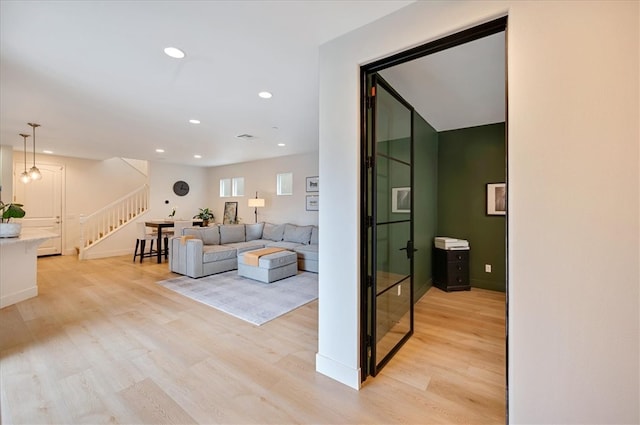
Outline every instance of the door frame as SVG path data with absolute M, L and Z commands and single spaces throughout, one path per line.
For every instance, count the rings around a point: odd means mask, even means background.
M 367 347 L 370 343 L 367 330 L 368 310 L 367 290 L 368 286 L 367 261 L 368 250 L 367 241 L 368 224 L 367 209 L 367 147 L 368 129 L 367 122 L 368 94 L 368 77 L 372 74 L 397 65 L 495 34 L 503 32 L 507 35 L 507 15 L 498 18 L 392 55 L 378 60 L 360 67 L 360 226 L 360 359 L 361 383 L 369 376 Z M 508 225 L 509 213 L 505 216 L 506 236 L 506 295 L 505 316 L 506 362 L 505 366 L 508 371 L 509 362 L 508 351 L 509 346 L 508 329 L 509 325 L 508 304 L 509 287 L 508 270 L 509 265 L 508 258 Z M 505 54 L 505 115 L 506 183 L 509 179 L 508 154 L 508 58 Z M 508 39 L 505 35 L 505 52 L 506 54 Z M 506 388 L 508 394 L 508 372 L 506 378 Z M 508 401 L 507 403 L 507 420 L 508 418 Z

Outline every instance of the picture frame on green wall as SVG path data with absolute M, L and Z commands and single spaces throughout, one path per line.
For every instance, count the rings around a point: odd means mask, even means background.
M 392 209 L 391 213 L 410 213 L 411 209 L 411 187 L 399 187 L 397 188 L 392 188 Z
M 495 216 L 506 215 L 506 183 L 488 183 L 486 186 L 486 197 L 487 201 L 486 206 L 486 214 L 488 215 Z

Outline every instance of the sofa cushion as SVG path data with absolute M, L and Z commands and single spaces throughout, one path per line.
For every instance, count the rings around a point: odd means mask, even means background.
M 303 245 L 298 243 L 292 242 L 287 242 L 283 241 L 277 242 L 269 242 L 269 240 L 266 244 L 267 247 L 277 247 L 282 248 L 293 251 L 293 250 L 298 247 Z
M 245 224 L 229 224 L 220 226 L 220 243 L 224 244 L 240 242 L 245 242 Z
M 219 261 L 236 258 L 237 256 L 237 252 L 235 248 L 233 248 L 221 245 L 203 245 L 203 263 L 207 263 L 212 262 Z
M 286 242 L 293 242 L 303 244 L 309 244 L 310 238 L 311 236 L 312 226 L 298 226 L 290 224 L 285 224 L 283 239 Z
M 245 224 L 246 241 L 258 240 L 262 238 L 263 229 L 265 222 L 253 224 Z
M 318 245 L 301 245 L 297 247 L 296 246 L 295 251 L 299 257 L 303 257 L 307 260 L 318 260 Z
M 269 223 L 264 223 L 262 239 L 265 239 L 277 242 L 282 241 L 285 225 L 277 225 Z
M 235 248 L 238 254 L 250 250 L 260 249 L 265 247 L 264 241 L 260 240 L 255 240 L 251 241 L 226 244 L 227 247 Z
M 319 243 L 319 229 L 317 226 L 313 226 L 311 234 L 310 243 L 310 244 L 314 245 L 318 245 Z
M 220 235 L 219 231 L 218 226 L 213 226 L 209 227 L 196 227 L 184 228 L 181 233 L 185 236 L 193 236 L 203 241 L 204 245 L 220 245 Z

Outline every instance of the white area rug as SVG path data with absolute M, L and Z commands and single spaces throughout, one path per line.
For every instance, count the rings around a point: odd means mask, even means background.
M 180 294 L 246 321 L 259 326 L 318 298 L 318 274 L 299 271 L 297 275 L 268 284 L 238 276 L 236 271 L 227 272 L 195 279 L 186 276 L 156 282 L 161 285 Z

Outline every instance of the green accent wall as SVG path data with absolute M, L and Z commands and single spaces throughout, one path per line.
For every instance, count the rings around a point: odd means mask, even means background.
M 417 301 L 432 286 L 432 261 L 433 239 L 436 235 L 437 226 L 438 182 L 438 133 L 418 114 L 414 113 L 414 206 L 414 246 L 417 250 L 414 255 L 414 300 Z
M 445 236 L 468 240 L 470 244 L 470 281 L 472 286 L 492 290 L 505 291 L 506 283 L 506 216 L 486 216 L 486 183 L 506 182 L 506 158 L 505 123 L 499 123 L 490 125 L 440 132 L 438 136 L 438 223 L 437 228 L 438 236 Z M 485 272 L 485 264 L 491 264 L 492 273 Z

